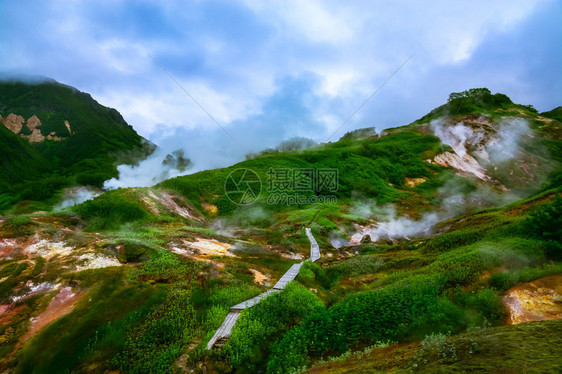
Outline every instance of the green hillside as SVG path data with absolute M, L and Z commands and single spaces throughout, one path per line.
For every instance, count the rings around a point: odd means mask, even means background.
M 63 187 L 78 185 L 102 186 L 104 180 L 117 176 L 116 165 L 120 162 L 132 162 L 145 156 L 150 149 L 145 142 L 115 109 L 105 107 L 96 102 L 91 96 L 74 88 L 51 81 L 33 84 L 3 80 L 0 84 L 0 115 L 6 124 L 10 115 L 17 120 L 21 129 L 17 135 L 0 122 L 0 132 L 2 175 L 0 186 L 0 209 L 7 209 L 14 203 L 20 201 L 44 201 L 52 197 Z M 34 116 L 40 121 L 36 141 L 29 141 L 23 137 L 32 135 L 32 129 L 27 125 Z
M 541 115 L 555 120 L 559 122 L 562 122 L 562 106 L 560 106 L 550 111 L 545 112 L 541 113 Z
M 0 219 L 0 371 L 19 373 L 73 372 L 78 373 L 182 373 L 401 372 L 460 372 L 469 370 L 517 372 L 521 367 L 553 373 L 560 369 L 559 323 L 562 310 L 557 302 L 562 276 L 562 188 L 560 176 L 562 123 L 526 106 L 512 103 L 507 96 L 480 89 L 452 95 L 450 101 L 416 122 L 376 134 L 372 130 L 354 131 L 335 142 L 292 151 L 268 150 L 232 166 L 174 178 L 153 187 L 112 190 L 79 205 L 57 211 L 12 215 Z M 289 268 L 307 258 L 311 247 L 304 228 L 310 228 L 320 247 L 321 259 L 303 264 L 297 277 L 287 287 L 241 313 L 228 339 L 208 350 L 207 345 L 233 306 L 271 289 Z M 37 158 L 36 174 L 43 182 L 41 164 L 56 163 L 40 148 L 8 132 L 26 158 Z M 464 109 L 451 112 L 450 104 L 459 100 Z M 461 149 L 452 136 L 460 132 L 464 135 Z M 519 300 L 527 311 L 517 314 Z

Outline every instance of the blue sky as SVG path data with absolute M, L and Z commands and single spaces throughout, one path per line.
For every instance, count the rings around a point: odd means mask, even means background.
M 496 92 L 505 93 L 518 103 L 532 104 L 542 112 L 562 104 L 562 1 L 317 1 L 146 1 L 0 0 L 2 27 L 0 34 L 0 72 L 43 75 L 90 93 L 102 104 L 117 108 L 139 133 L 167 149 L 183 148 L 196 164 L 196 169 L 223 166 L 243 158 L 245 151 L 254 151 L 275 145 L 284 139 L 301 136 L 324 142 L 388 76 L 414 52 L 412 58 L 334 138 L 354 128 L 374 126 L 379 129 L 407 124 L 445 102 L 450 92 L 485 86 Z M 151 56 L 166 68 L 183 87 L 237 139 L 244 149 L 231 140 L 162 70 Z

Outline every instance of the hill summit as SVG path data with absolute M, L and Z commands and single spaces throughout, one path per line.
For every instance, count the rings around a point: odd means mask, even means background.
M 40 81 L 34 80 L 32 84 L 21 81 L 0 81 L 0 161 L 2 169 L 2 177 L 0 181 L 0 209 L 9 207 L 19 201 L 43 201 L 51 199 L 64 187 L 83 185 L 102 187 L 103 181 L 117 176 L 116 164 L 121 163 L 131 163 L 144 157 L 151 152 L 152 146 L 131 127 L 116 110 L 101 105 L 89 95 L 69 86 L 50 80 Z

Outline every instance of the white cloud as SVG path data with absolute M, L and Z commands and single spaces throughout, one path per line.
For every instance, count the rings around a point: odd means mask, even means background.
M 128 40 L 113 38 L 109 38 L 96 43 L 92 43 L 94 46 L 93 50 L 96 51 L 96 57 L 102 60 L 107 67 L 121 74 L 131 75 L 146 72 L 151 61 L 149 56 L 150 52 L 148 48 L 143 44 Z
M 554 4 L 546 1 L 367 1 L 249 1 L 220 3 L 192 1 L 162 2 L 121 2 L 46 1 L 30 3 L 23 1 L 3 3 L 4 10 L 0 70 L 14 70 L 51 77 L 90 93 L 103 104 L 117 108 L 142 135 L 156 139 L 165 139 L 178 130 L 217 130 L 217 125 L 150 59 L 151 54 L 224 126 L 236 132 L 234 128 L 259 127 L 259 131 L 312 137 L 321 140 L 330 134 L 417 48 L 416 55 L 353 119 L 341 132 L 361 126 L 393 127 L 416 119 L 444 101 L 450 92 L 485 85 L 508 94 L 518 92 L 523 103 L 541 104 L 534 100 L 554 100 L 541 88 L 547 78 L 528 83 L 519 77 L 529 69 L 529 61 L 513 49 L 502 51 L 491 64 L 474 55 L 494 54 L 497 44 L 481 52 L 482 46 L 500 36 L 515 33 L 537 10 Z M 294 90 L 307 90 L 297 97 L 301 102 L 290 107 L 287 96 L 268 106 L 285 89 L 283 81 L 305 77 L 312 83 Z M 301 122 L 291 117 L 287 122 L 271 120 L 291 110 L 306 118 Z M 550 52 L 561 48 L 554 43 L 544 50 Z M 262 139 L 254 138 L 259 144 L 245 144 L 248 148 L 259 147 Z M 20 19 L 34 19 L 33 27 Z M 210 136 L 199 141 L 218 142 Z M 536 57 L 549 62 L 550 55 Z M 283 132 L 274 127 L 284 126 Z
M 261 17 L 265 17 L 279 28 L 282 33 L 289 34 L 298 38 L 302 38 L 314 43 L 339 43 L 348 41 L 354 37 L 355 33 L 353 29 L 354 22 L 357 22 L 357 15 L 347 11 L 341 6 L 343 3 L 338 4 L 337 10 L 334 10 L 334 2 L 329 3 L 329 7 L 326 7 L 327 3 L 316 0 L 300 1 L 293 0 L 289 1 L 278 0 L 274 1 L 270 1 L 266 3 L 258 0 L 249 0 L 244 2 Z

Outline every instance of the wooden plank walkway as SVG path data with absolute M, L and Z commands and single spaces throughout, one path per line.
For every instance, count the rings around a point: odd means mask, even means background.
M 255 305 L 268 296 L 281 290 L 290 282 L 295 279 L 299 272 L 303 262 L 294 264 L 291 267 L 271 289 L 261 294 L 240 303 L 230 308 L 230 311 L 226 317 L 222 324 L 209 341 L 206 348 L 209 350 L 216 346 L 223 346 L 230 335 L 235 324 L 243 309 L 251 307 Z M 304 261 L 311 261 L 313 262 L 320 259 L 320 251 L 317 243 L 311 232 L 311 228 L 304 229 L 311 244 L 310 258 Z
M 273 287 L 273 289 L 277 290 L 281 290 L 291 281 L 295 279 L 295 278 L 298 274 L 302 265 L 302 263 L 297 263 L 299 264 L 293 264 L 289 270 L 285 273 Z
M 311 228 L 306 228 L 305 230 L 308 238 L 311 243 L 311 250 L 310 257 L 308 261 L 314 262 L 320 259 L 320 253 L 319 246 L 317 242 L 311 232 Z
M 273 293 L 280 291 L 276 289 L 272 289 L 243 302 L 236 305 L 230 308 L 230 311 L 240 311 L 246 308 L 252 307 L 253 306 L 258 303 L 263 299 Z
M 207 349 L 209 350 L 216 345 L 219 340 L 226 338 L 231 335 L 232 330 L 237 320 L 240 315 L 241 310 L 238 310 L 229 312 L 219 329 L 215 333 L 207 345 Z

